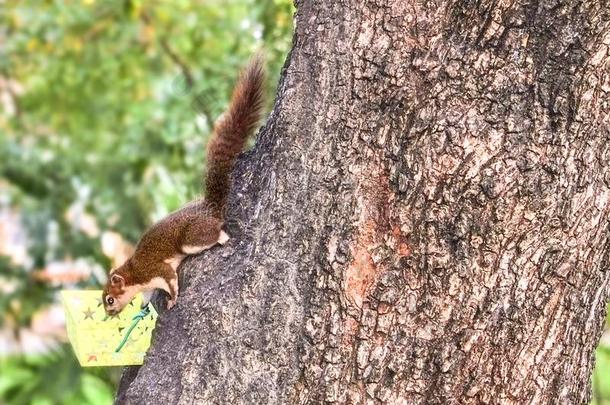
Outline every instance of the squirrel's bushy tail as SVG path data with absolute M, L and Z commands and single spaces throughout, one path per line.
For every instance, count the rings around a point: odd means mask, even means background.
M 215 210 L 218 215 L 222 215 L 230 187 L 230 179 L 235 159 L 243 149 L 246 142 L 258 126 L 262 113 L 264 101 L 264 89 L 265 75 L 262 57 L 257 54 L 242 72 L 233 92 L 229 107 L 215 123 L 213 135 L 208 145 L 207 154 L 207 172 L 204 177 L 205 181 L 206 198 L 211 208 Z

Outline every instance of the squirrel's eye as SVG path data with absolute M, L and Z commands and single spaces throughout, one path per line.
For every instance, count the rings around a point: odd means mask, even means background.
M 114 302 L 114 298 L 109 296 L 106 301 L 107 301 L 108 305 L 112 305 Z

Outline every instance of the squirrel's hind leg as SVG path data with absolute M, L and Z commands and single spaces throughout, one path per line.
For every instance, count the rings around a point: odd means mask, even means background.
M 222 221 L 216 218 L 210 217 L 203 217 L 190 224 L 184 234 L 181 249 L 182 252 L 187 255 L 192 255 L 200 253 L 212 247 L 217 244 L 225 244 L 229 238 L 227 234 L 221 229 L 222 225 Z

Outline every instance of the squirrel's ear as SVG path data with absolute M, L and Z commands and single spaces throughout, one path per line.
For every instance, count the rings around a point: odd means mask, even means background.
M 111 277 L 111 285 L 115 286 L 119 286 L 123 287 L 125 283 L 125 279 L 121 276 L 117 274 L 113 274 Z

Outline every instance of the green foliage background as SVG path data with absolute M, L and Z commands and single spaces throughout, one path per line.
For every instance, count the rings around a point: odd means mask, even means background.
M 0 78 L 18 83 L 22 90 L 9 92 L 17 111 L 0 110 L 0 189 L 2 201 L 20 211 L 28 237 L 28 256 L 32 263 L 25 269 L 0 256 L 0 282 L 17 285 L 9 294 L 0 294 L 0 328 L 8 328 L 18 335 L 39 309 L 57 300 L 56 291 L 61 287 L 35 280 L 31 273 L 63 258 L 85 259 L 107 270 L 111 262 L 102 252 L 99 237 L 88 236 L 66 219 L 66 210 L 78 200 L 97 221 L 100 230 L 113 230 L 134 243 L 147 225 L 199 195 L 205 144 L 215 118 L 224 110 L 240 68 L 256 50 L 263 48 L 268 62 L 270 102 L 291 41 L 293 8 L 291 0 L 240 0 L 170 1 L 118 0 L 42 1 L 0 0 Z M 14 355 L 0 359 L 0 404 L 58 404 L 111 403 L 120 369 L 81 369 L 68 346 L 63 345 L 49 353 Z M 98 287 L 101 280 L 94 277 L 77 287 Z
M 103 230 L 115 231 L 134 243 L 147 225 L 198 195 L 205 144 L 215 118 L 224 110 L 239 69 L 257 48 L 265 48 L 270 75 L 269 93 L 272 97 L 291 40 L 293 7 L 290 0 L 188 0 L 158 1 L 130 0 L 34 1 L 0 0 L 0 78 L 15 80 L 22 88 L 21 94 L 11 94 L 17 109 L 14 113 L 0 109 L 0 183 L 3 202 L 20 211 L 28 234 L 29 269 L 0 256 L 0 282 L 15 284 L 13 292 L 0 295 L 0 328 L 20 329 L 29 325 L 35 312 L 56 299 L 57 288 L 32 278 L 32 270 L 44 268 L 51 261 L 66 258 L 82 258 L 107 269 L 111 262 L 101 253 L 100 240 L 75 228 L 66 218 L 67 209 L 79 200 Z M 48 353 L 15 355 L 0 358 L 0 404 L 111 404 L 120 369 L 81 369 L 68 346 L 62 345 Z M 593 376 L 595 403 L 610 404 L 610 347 L 602 343 L 597 351 L 597 366 Z M 95 276 L 79 286 L 84 288 L 100 286 Z

